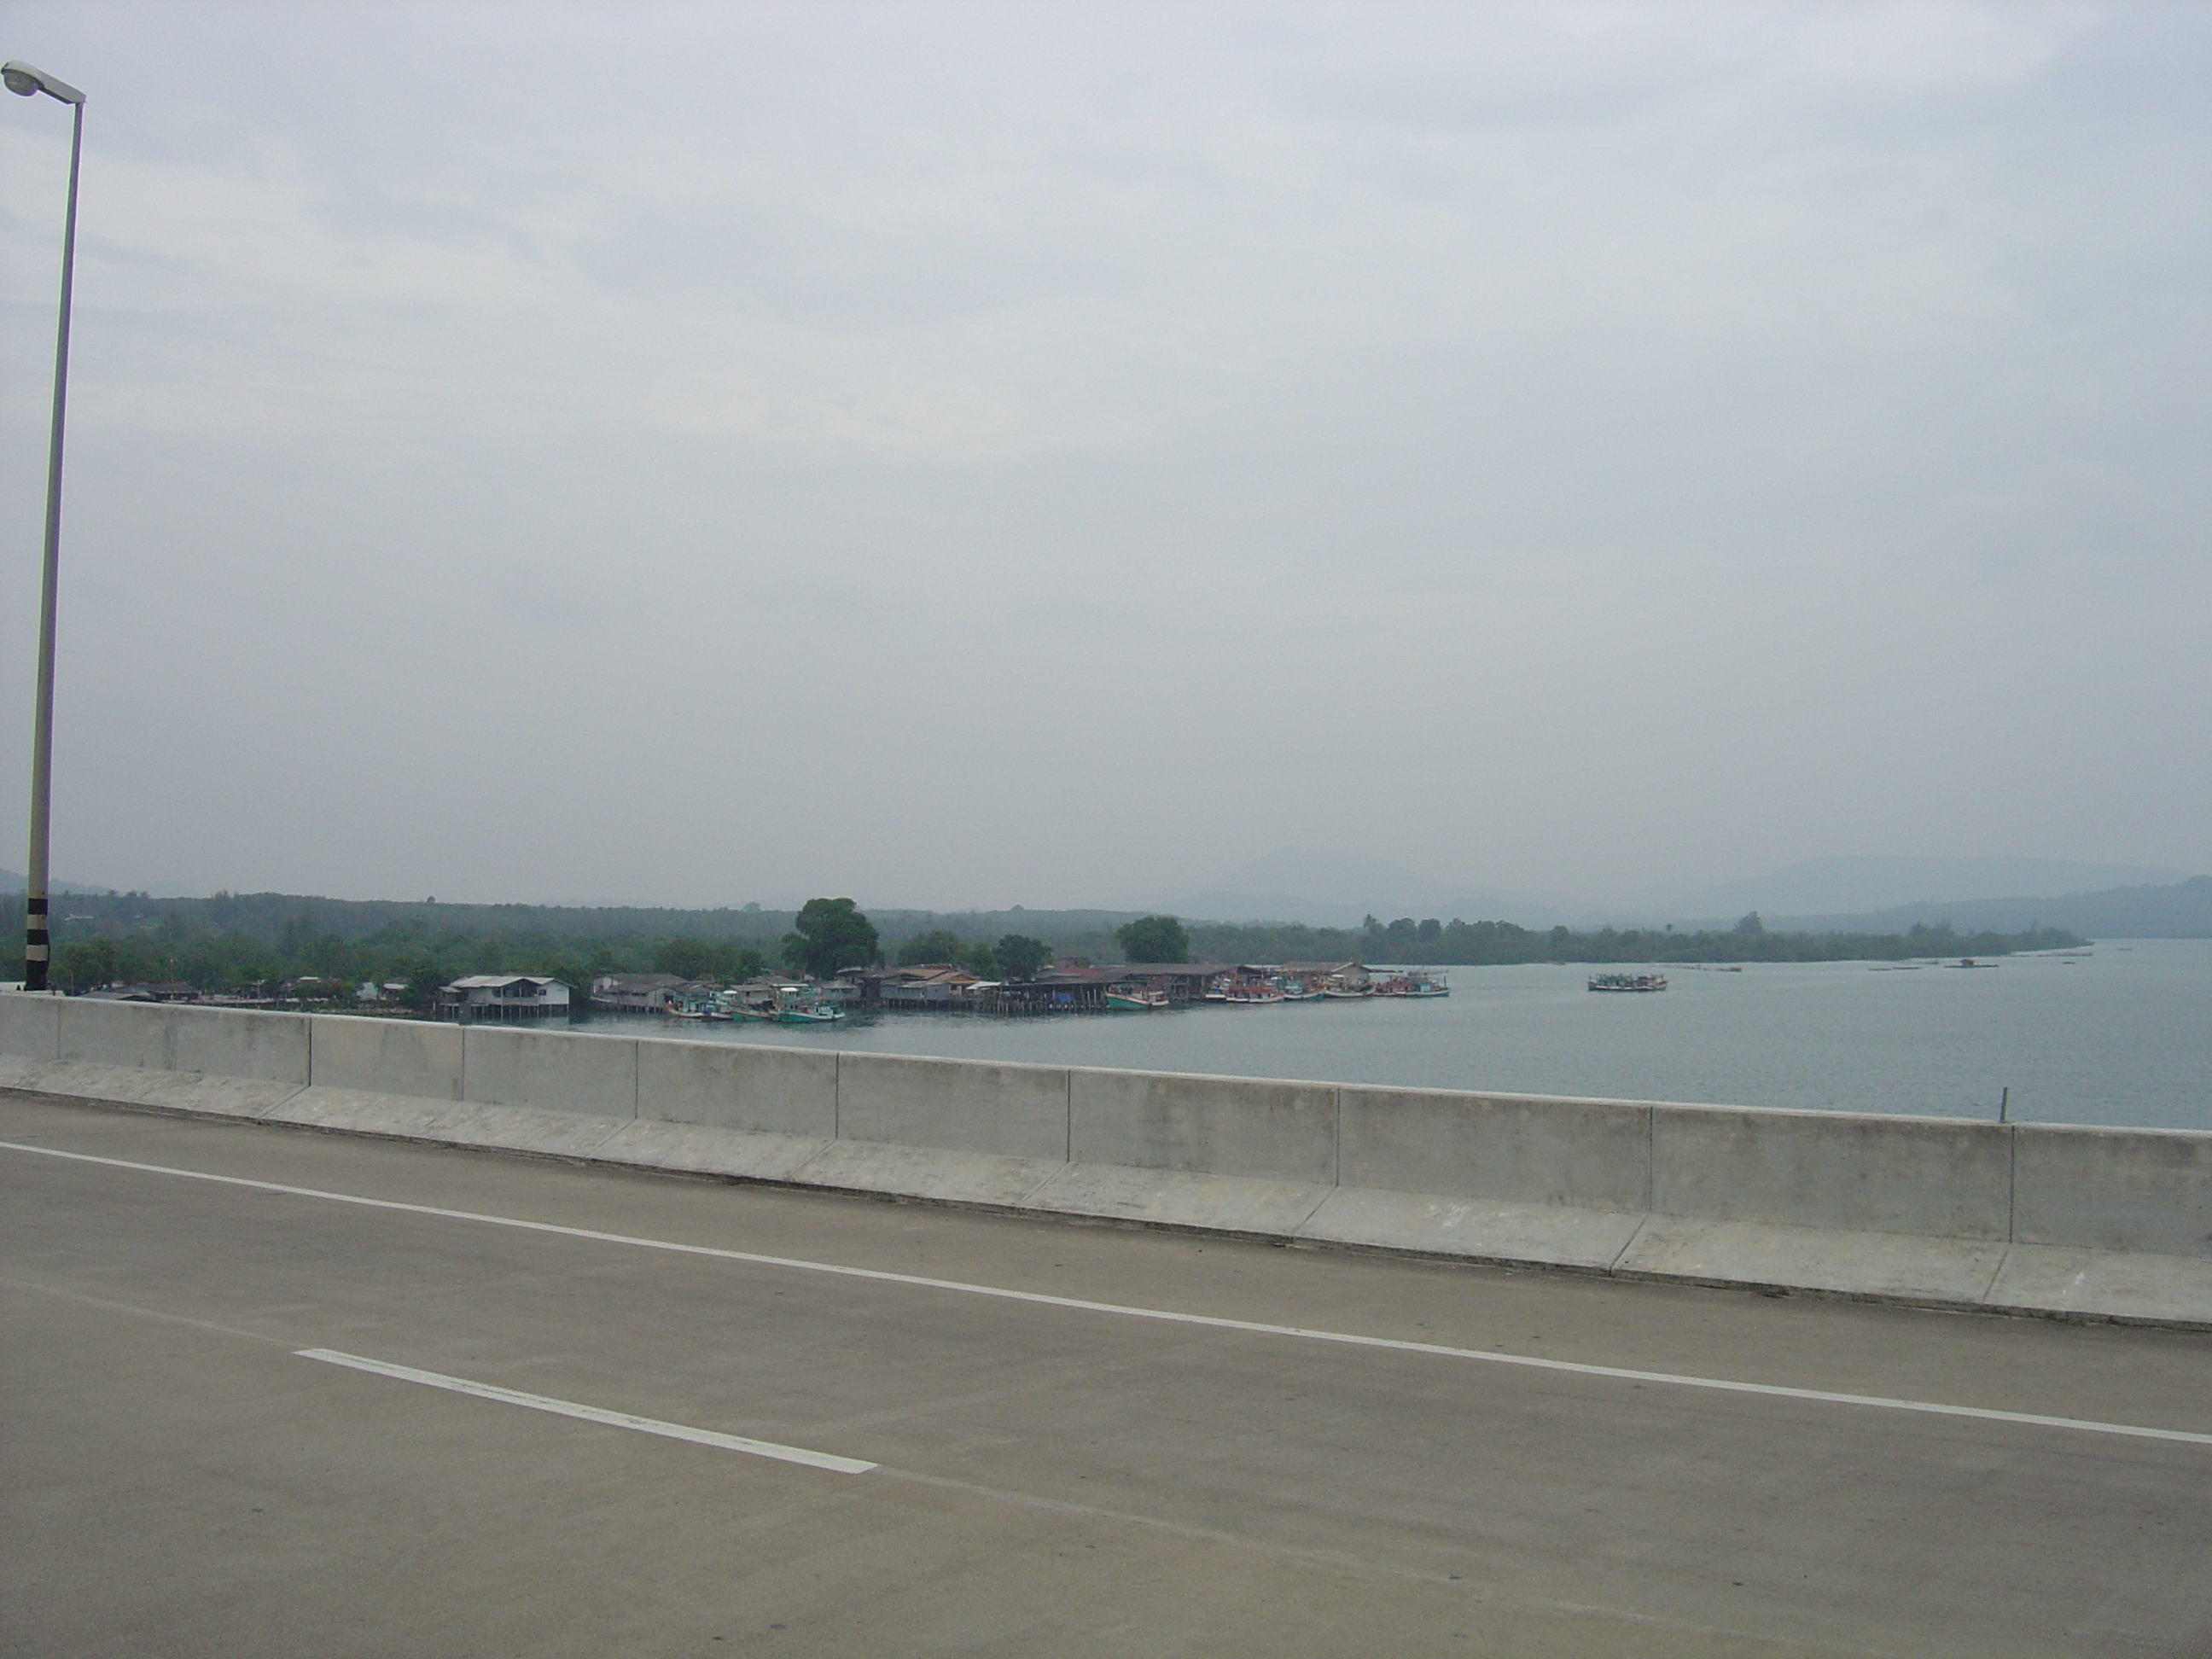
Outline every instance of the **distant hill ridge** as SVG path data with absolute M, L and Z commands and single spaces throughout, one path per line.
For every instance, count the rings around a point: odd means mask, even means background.
M 1711 886 L 1666 900 L 1664 919 L 1679 921 L 1686 917 L 1735 917 L 1755 908 L 1765 915 L 1863 917 L 1917 904 L 2052 898 L 2180 883 L 2195 872 L 2185 869 L 2005 855 L 1943 857 L 1874 854 L 1810 859 L 1758 876 Z
M 54 895 L 76 895 L 112 896 L 118 890 L 113 888 L 58 880 L 49 880 L 49 892 Z M 0 894 L 24 892 L 26 887 L 26 876 L 21 872 L 0 870 Z
M 602 937 L 688 937 L 765 943 L 780 939 L 793 922 L 792 911 L 757 908 L 680 908 L 670 907 L 565 906 L 338 899 L 276 893 L 220 894 L 204 898 L 144 900 L 105 889 L 57 884 L 55 891 L 82 898 L 102 921 L 125 921 L 126 911 L 143 926 L 159 912 L 173 910 L 213 927 L 272 940 L 299 928 L 355 940 L 396 923 L 429 930 Z M 1924 901 L 1865 911 L 1810 913 L 1760 912 L 1770 931 L 1885 934 L 1947 921 L 1961 933 L 2016 933 L 2038 925 L 2095 937 L 2212 938 L 2212 877 L 2196 876 L 2172 884 L 2130 885 L 2057 896 Z M 1100 948 L 1114 929 L 1142 912 L 1091 908 L 939 911 L 866 906 L 886 944 L 940 927 L 967 939 L 991 940 L 1015 932 L 1086 950 Z M 1376 908 L 1385 921 L 1403 915 L 1550 926 L 1488 908 L 1477 902 Z M 1240 903 L 1234 910 L 1180 906 L 1174 912 L 1194 924 L 1285 924 L 1308 921 L 1297 915 L 1258 915 Z M 1679 927 L 1729 927 L 1742 912 L 1672 916 Z M 1624 908 L 1605 921 L 1619 925 L 1649 925 L 1650 918 Z M 5 901 L 21 923 L 20 879 Z
M 1579 927 L 1734 919 L 1755 909 L 1768 917 L 1863 918 L 1911 904 L 2058 898 L 2117 889 L 2173 884 L 2194 873 L 2177 868 L 1996 854 L 1966 856 L 1860 854 L 1808 859 L 1760 874 L 1679 893 L 1595 901 L 1563 893 L 1504 890 L 1480 883 L 1441 881 L 1367 854 L 1285 848 L 1246 863 L 1200 890 L 1181 892 L 1152 906 L 1187 917 L 1358 927 L 1365 915 L 1504 921 L 1540 930 L 1560 923 Z
M 163 914 L 188 919 L 210 928 L 271 942 L 296 933 L 329 934 L 350 943 L 395 925 L 426 933 L 475 933 L 507 936 L 544 935 L 586 939 L 663 939 L 680 937 L 772 945 L 793 927 L 794 912 L 753 906 L 690 908 L 635 906 L 572 906 L 403 900 L 360 900 L 278 893 L 221 893 L 202 897 L 147 898 L 109 889 L 67 889 L 89 918 L 102 924 L 144 927 Z M 968 939 L 994 940 L 1011 932 L 1051 939 L 1091 939 L 1142 913 L 1091 909 L 945 912 L 865 906 L 886 944 L 941 927 Z M 21 884 L 4 896 L 5 913 L 21 918 Z
M 1770 928 L 1786 931 L 1898 933 L 1916 925 L 1948 921 L 1960 932 L 2014 932 L 2036 925 L 2063 928 L 2093 938 L 2212 938 L 2212 876 L 2196 876 L 2172 884 L 2130 886 L 2051 897 L 2016 897 L 1918 902 L 1850 915 L 1778 915 L 1763 918 Z

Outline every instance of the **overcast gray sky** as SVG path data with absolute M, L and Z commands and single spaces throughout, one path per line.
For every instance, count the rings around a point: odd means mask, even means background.
M 62 617 L 55 873 L 155 890 L 713 903 L 826 891 L 923 905 L 1145 902 L 1287 844 L 1382 855 L 1449 884 L 1636 896 L 1830 854 L 2006 854 L 2212 868 L 2212 11 L 2198 5 L 132 5 L 15 0 L 0 46 L 89 90 Z M 43 436 L 68 112 L 0 100 L 6 325 L 0 485 L 0 824 L 23 823 Z

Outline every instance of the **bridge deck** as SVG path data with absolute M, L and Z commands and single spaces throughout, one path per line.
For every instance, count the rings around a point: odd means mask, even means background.
M 8 1650 L 118 1654 L 1011 1654 L 2190 1655 L 2212 1650 L 2212 1334 L 1989 1318 L 1340 1255 L 559 1165 L 252 1127 L 125 1115 L 0 1097 L 8 1296 Z

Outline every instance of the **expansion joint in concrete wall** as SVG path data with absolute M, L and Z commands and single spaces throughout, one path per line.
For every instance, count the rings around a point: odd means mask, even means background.
M 1605 1265 L 1605 1271 L 1609 1273 L 1620 1270 L 1623 1261 L 1629 1258 L 1651 1223 L 1652 1218 L 1647 1208 L 1646 1212 L 1638 1218 L 1634 1228 Z
M 2008 1244 L 2016 1239 L 2017 1169 L 2018 1134 L 2016 1127 L 2007 1126 L 2006 1239 Z

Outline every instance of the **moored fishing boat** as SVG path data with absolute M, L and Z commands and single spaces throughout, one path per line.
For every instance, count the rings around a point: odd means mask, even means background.
M 1394 975 L 1376 982 L 1372 988 L 1373 994 L 1379 996 L 1422 999 L 1447 997 L 1450 994 L 1449 988 L 1441 974 L 1425 971 L 1416 971 Z
M 832 1024 L 847 1018 L 847 1010 L 817 988 L 792 983 L 765 985 L 757 982 L 724 994 L 725 1018 L 752 1022 L 792 1024 Z
M 1155 1012 L 1165 1010 L 1169 1005 L 1167 994 L 1164 990 L 1133 988 L 1109 988 L 1104 994 L 1105 1006 L 1111 1012 Z
M 1592 992 L 1629 993 L 1651 993 L 1663 991 L 1668 988 L 1668 980 L 1663 975 L 1606 972 L 1589 975 L 1586 988 Z

